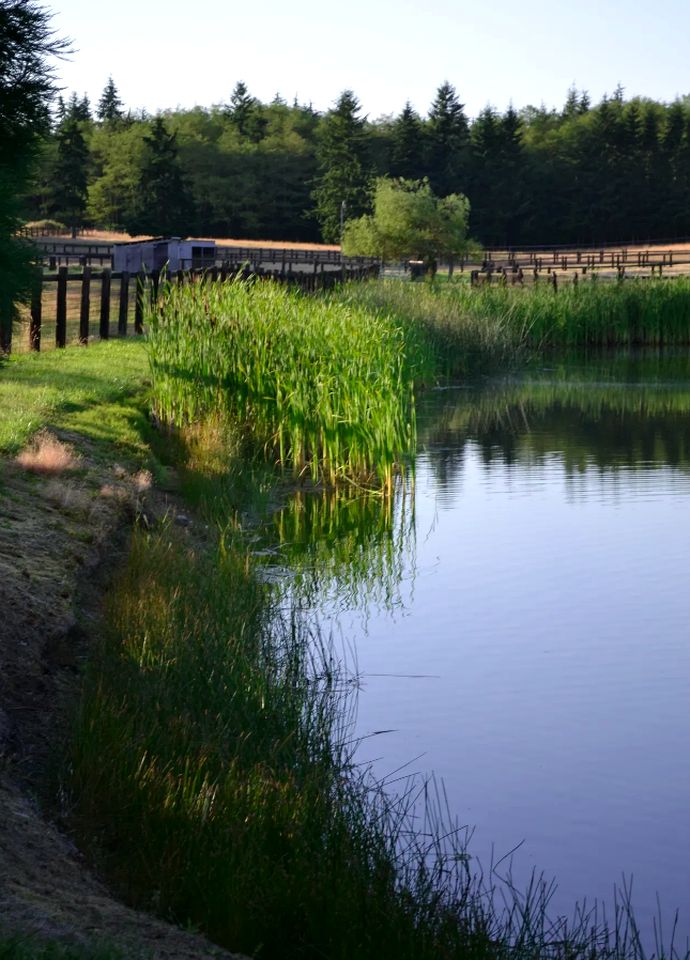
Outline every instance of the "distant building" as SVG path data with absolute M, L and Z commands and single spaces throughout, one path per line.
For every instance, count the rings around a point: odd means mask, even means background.
M 113 271 L 118 272 L 136 273 L 142 270 L 148 273 L 165 269 L 172 273 L 179 270 L 200 269 L 213 266 L 216 258 L 216 247 L 214 241 L 159 237 L 147 240 L 122 242 L 113 244 Z

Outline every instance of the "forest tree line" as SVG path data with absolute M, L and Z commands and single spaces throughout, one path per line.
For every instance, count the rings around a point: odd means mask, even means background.
M 441 84 L 425 117 L 407 104 L 399 115 L 369 120 L 352 91 L 344 91 L 330 110 L 322 113 L 296 101 L 290 104 L 277 95 L 271 103 L 260 103 L 240 81 L 225 104 L 166 111 L 155 116 L 126 111 L 111 78 L 93 109 L 85 97 L 58 101 L 24 204 L 25 220 L 52 218 L 74 227 L 93 225 L 124 229 L 129 232 L 285 240 L 339 242 L 343 222 L 369 211 L 375 177 L 427 178 L 436 195 L 465 194 L 470 200 L 470 235 L 485 246 L 665 239 L 690 235 L 690 97 L 667 103 L 636 97 L 627 100 L 621 87 L 594 105 L 586 93 L 571 88 L 561 109 L 529 106 L 500 112 L 488 106 L 471 120 L 452 84 Z

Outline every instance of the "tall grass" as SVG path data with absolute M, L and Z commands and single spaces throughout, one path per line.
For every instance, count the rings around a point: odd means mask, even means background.
M 624 905 L 609 927 L 592 914 L 577 912 L 572 925 L 548 920 L 548 887 L 537 882 L 524 893 L 504 884 L 505 910 L 493 876 L 474 873 L 463 840 L 428 783 L 412 786 L 397 797 L 358 767 L 348 719 L 350 686 L 331 652 L 296 621 L 281 619 L 269 588 L 259 580 L 243 548 L 226 536 L 217 548 L 194 546 L 173 527 L 151 534 L 136 531 L 128 566 L 110 592 L 102 647 L 87 675 L 71 753 L 71 783 L 78 835 L 130 900 L 182 923 L 196 925 L 221 944 L 265 959 L 452 960 L 546 957 L 595 960 L 644 957 L 632 915 Z M 166 422 L 195 424 L 184 448 L 189 486 L 200 503 L 229 494 L 224 479 L 224 425 L 211 426 L 216 403 L 253 441 L 279 447 L 276 424 L 264 410 L 258 383 L 273 384 L 292 343 L 286 318 L 296 314 L 295 343 L 314 349 L 304 360 L 294 357 L 294 368 L 317 383 L 322 354 L 335 369 L 334 344 L 345 351 L 347 337 L 325 343 L 298 327 L 313 315 L 336 317 L 335 327 L 371 322 L 376 334 L 399 346 L 401 356 L 413 341 L 416 352 L 402 362 L 401 382 L 436 362 L 433 337 L 420 328 L 405 341 L 404 326 L 372 315 L 370 307 L 332 300 L 310 306 L 268 287 L 253 289 L 237 284 L 213 291 L 203 286 L 168 292 L 163 311 L 151 318 L 157 412 Z M 394 515 L 384 514 L 371 542 L 361 538 L 358 525 L 375 501 L 363 499 L 351 512 L 334 498 L 276 517 L 277 532 L 303 550 L 306 522 L 327 531 L 339 550 L 360 550 L 364 564 L 375 561 L 394 574 L 399 559 L 388 548 Z M 262 344 L 273 364 L 258 368 L 252 359 Z M 239 369 L 257 381 L 242 394 Z M 256 320 L 257 347 L 243 310 Z M 220 345 L 235 351 L 226 368 Z M 218 326 L 228 328 L 217 342 L 212 333 Z M 275 417 L 276 396 L 268 396 Z
M 413 358 L 411 374 L 416 383 L 427 384 L 444 377 L 468 375 L 480 370 L 490 369 L 515 363 L 524 353 L 526 332 L 504 295 L 504 291 L 493 288 L 482 291 L 479 298 L 467 285 L 418 283 L 407 283 L 396 280 L 350 284 L 331 295 L 355 306 L 360 306 L 371 312 L 383 313 L 402 326 L 409 357 Z
M 268 960 L 352 960 L 480 960 L 561 958 L 565 960 L 642 960 L 645 954 L 628 904 L 619 904 L 609 926 L 597 913 L 576 910 L 572 922 L 548 920 L 549 885 L 536 878 L 524 892 L 490 872 L 485 882 L 465 850 L 466 834 L 453 827 L 434 784 L 417 784 L 396 797 L 357 767 L 347 723 L 347 698 L 334 658 L 294 623 L 277 621 L 267 595 L 238 551 L 226 549 L 214 556 L 195 554 L 167 533 L 136 536 L 129 565 L 112 592 L 103 649 L 87 676 L 72 756 L 72 789 L 77 802 L 79 835 L 126 896 L 137 905 L 152 908 L 180 924 L 199 926 L 217 943 Z
M 110 627 L 98 665 L 90 672 L 76 732 L 73 760 L 73 788 L 78 799 L 80 834 L 93 848 L 131 900 L 154 908 L 180 922 L 201 926 L 218 943 L 262 957 L 415 958 L 493 954 L 489 934 L 490 920 L 474 901 L 475 881 L 450 865 L 464 862 L 452 842 L 428 838 L 422 824 L 412 824 L 406 803 L 396 804 L 355 765 L 342 720 L 343 696 L 336 667 L 326 651 L 315 657 L 313 641 L 292 623 L 275 623 L 266 595 L 239 554 L 227 550 L 214 558 L 190 554 L 167 537 L 136 535 L 129 567 L 111 595 Z
M 628 281 L 620 283 L 585 282 L 561 287 L 556 293 L 548 282 L 526 287 L 496 285 L 474 288 L 466 284 L 417 284 L 388 281 L 350 286 L 339 294 L 351 303 L 387 311 L 403 325 L 406 336 L 422 334 L 435 358 L 435 364 L 448 374 L 455 375 L 481 369 L 501 367 L 541 348 L 567 348 L 608 345 L 665 344 L 690 344 L 690 277 L 671 280 Z
M 390 484 L 397 460 L 412 452 L 414 439 L 412 384 L 405 367 L 405 343 L 398 323 L 355 305 L 306 297 L 277 285 L 239 282 L 216 284 L 201 281 L 182 286 L 168 285 L 147 319 L 155 412 L 161 421 L 174 425 L 187 424 L 221 414 L 240 426 L 248 442 L 296 474 L 333 484 L 342 479 Z

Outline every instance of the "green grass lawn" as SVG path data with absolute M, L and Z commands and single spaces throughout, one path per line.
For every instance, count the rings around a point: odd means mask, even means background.
M 143 340 L 128 339 L 95 343 L 85 348 L 75 347 L 43 353 L 12 356 L 0 364 L 0 454 L 15 454 L 36 431 L 45 426 L 68 429 L 97 441 L 114 445 L 135 458 L 146 455 L 146 446 L 143 439 L 147 431 L 145 396 L 148 374 L 148 360 Z

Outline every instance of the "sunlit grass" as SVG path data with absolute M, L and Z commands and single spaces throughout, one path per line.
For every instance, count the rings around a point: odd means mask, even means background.
M 144 385 L 148 372 L 146 353 L 142 341 L 122 340 L 36 354 L 12 355 L 0 364 L 0 453 L 16 453 L 41 427 L 69 425 L 70 429 L 98 441 L 109 442 L 133 454 L 143 453 L 142 431 L 145 427 Z

